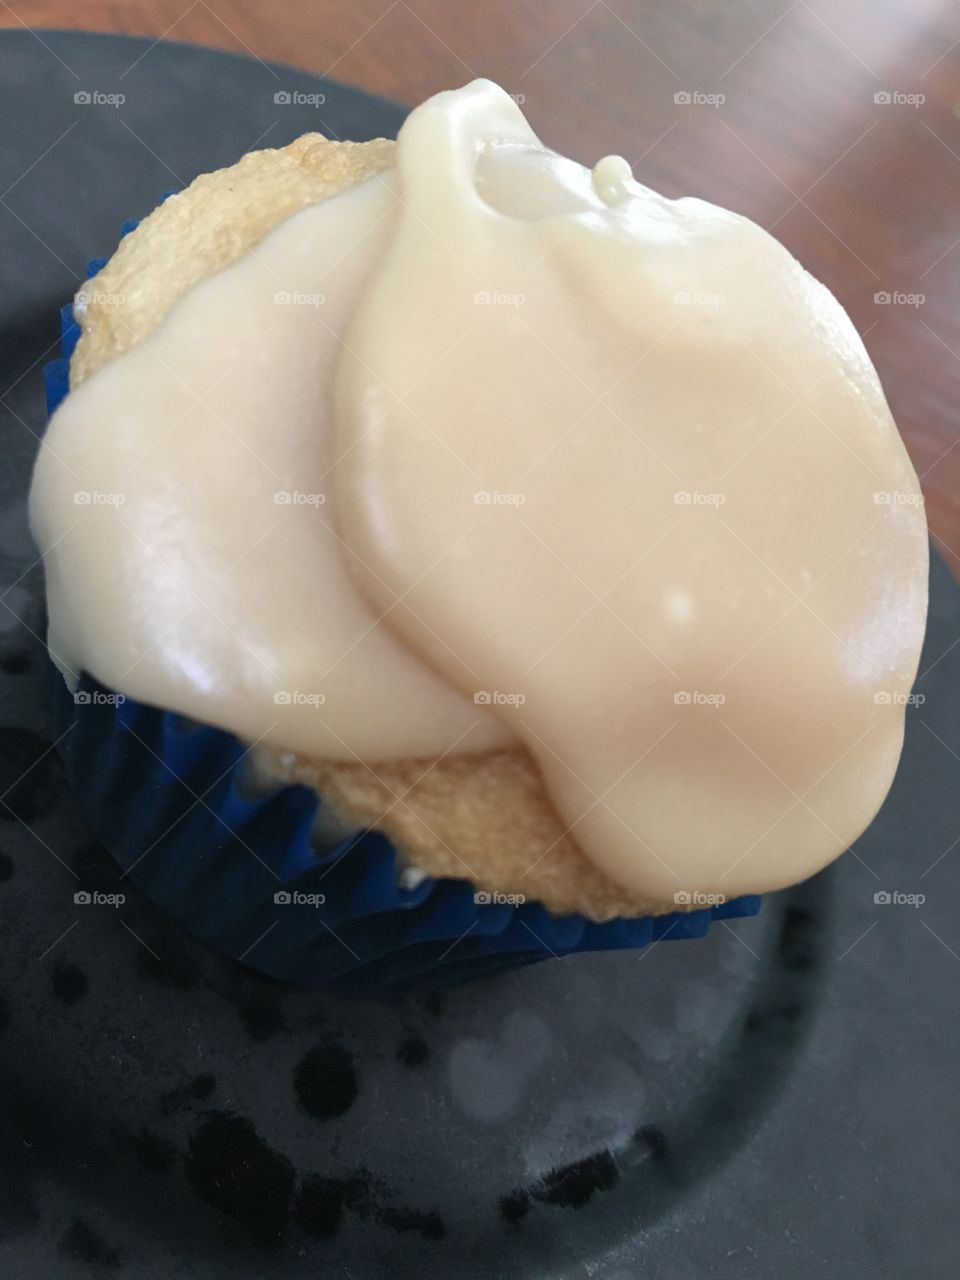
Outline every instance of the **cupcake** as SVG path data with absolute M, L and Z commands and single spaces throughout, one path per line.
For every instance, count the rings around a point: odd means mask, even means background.
M 193 932 L 234 957 L 285 980 L 378 987 L 447 981 L 546 956 L 702 934 L 713 917 L 756 911 L 758 894 L 803 880 L 842 852 L 874 818 L 897 767 L 925 623 L 927 541 L 920 489 L 864 348 L 842 308 L 773 238 L 749 220 L 696 199 L 669 200 L 635 182 L 625 160 L 607 156 L 591 171 L 545 148 L 506 93 L 482 80 L 415 109 L 394 142 L 337 143 L 312 134 L 200 178 L 153 211 L 80 289 L 64 330 L 69 389 L 51 377 L 54 407 L 33 477 L 30 519 L 44 558 L 59 745 L 92 825 L 134 881 Z

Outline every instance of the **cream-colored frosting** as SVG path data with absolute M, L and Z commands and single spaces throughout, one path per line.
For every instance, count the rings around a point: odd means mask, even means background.
M 248 256 L 187 294 L 157 331 L 73 390 L 51 420 L 38 460 L 32 496 L 33 529 L 45 556 L 51 651 L 66 669 L 84 669 L 127 695 L 232 729 L 252 741 L 265 737 L 292 750 L 345 759 L 436 754 L 453 745 L 478 750 L 507 743 L 512 735 L 496 716 L 450 688 L 397 639 L 352 584 L 343 545 L 333 521 L 331 391 L 344 325 L 391 227 L 395 178 L 376 178 L 293 216 Z
M 535 757 L 554 803 L 587 855 L 617 883 L 668 900 L 679 891 L 732 894 L 787 885 L 826 863 L 863 830 L 884 798 L 895 769 L 925 621 L 927 548 L 920 490 L 863 347 L 837 301 L 754 223 L 698 200 L 670 201 L 634 182 L 625 160 L 608 156 L 592 172 L 543 148 L 510 98 L 483 80 L 420 106 L 400 132 L 396 169 L 290 217 L 250 254 L 189 292 L 151 336 L 78 386 L 53 418 L 38 460 L 31 515 L 47 568 L 51 649 L 67 671 L 84 668 L 126 694 L 319 758 L 375 761 L 523 744 Z

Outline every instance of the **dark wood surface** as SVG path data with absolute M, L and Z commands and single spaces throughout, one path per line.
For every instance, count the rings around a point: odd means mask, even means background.
M 348 0 L 340 3 L 272 0 L 0 0 L 0 27 L 75 28 L 145 35 L 205 44 L 299 66 L 413 104 L 431 93 L 485 74 L 520 96 L 532 124 L 550 144 L 590 163 L 611 150 L 629 157 L 640 179 L 670 195 L 696 194 L 744 212 L 771 230 L 842 300 L 862 332 L 923 482 L 933 538 L 960 578 L 960 6 L 953 0 L 488 0 L 470 5 L 452 0 Z M 877 295 L 913 296 L 913 301 L 877 302 Z M 701 95 L 707 100 L 683 102 L 677 94 Z

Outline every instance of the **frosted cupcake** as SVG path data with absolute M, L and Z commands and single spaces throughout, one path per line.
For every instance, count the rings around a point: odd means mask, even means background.
M 65 752 L 92 823 L 136 881 L 202 938 L 275 975 L 313 983 L 355 972 L 371 985 L 474 974 L 483 966 L 703 932 L 712 916 L 756 909 L 755 895 L 805 879 L 845 849 L 874 818 L 895 773 L 925 621 L 927 544 L 920 490 L 866 353 L 842 307 L 773 238 L 748 220 L 695 199 L 669 201 L 635 182 L 625 161 L 609 156 L 590 171 L 544 148 L 507 94 L 481 80 L 417 108 L 394 143 L 340 144 L 309 135 L 281 150 L 255 152 L 165 201 L 81 290 L 68 334 L 70 392 L 53 415 L 37 464 L 30 510 L 44 565 Z

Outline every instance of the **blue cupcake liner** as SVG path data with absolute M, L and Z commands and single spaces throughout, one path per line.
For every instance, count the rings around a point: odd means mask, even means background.
M 596 924 L 580 915 L 554 916 L 540 904 L 477 904 L 471 882 L 427 877 L 411 890 L 400 885 L 397 852 L 390 840 L 378 831 L 362 830 L 344 839 L 322 841 L 315 824 L 322 801 L 308 786 L 279 784 L 270 794 L 251 797 L 243 785 L 245 746 L 232 734 L 120 696 L 83 674 L 75 692 L 52 667 L 54 729 L 68 777 L 96 834 L 131 880 L 158 906 L 191 933 L 223 953 L 274 978 L 308 986 L 330 985 L 357 992 L 386 992 L 409 987 L 441 987 L 516 966 L 579 952 L 640 948 L 662 939 L 703 937 L 713 920 L 753 915 L 761 908 L 759 896 L 748 896 L 705 909 Z M 50 414 L 68 392 L 68 363 L 79 334 L 70 306 L 61 312 L 62 355 L 44 370 Z M 88 279 L 103 267 L 102 258 L 88 263 Z

